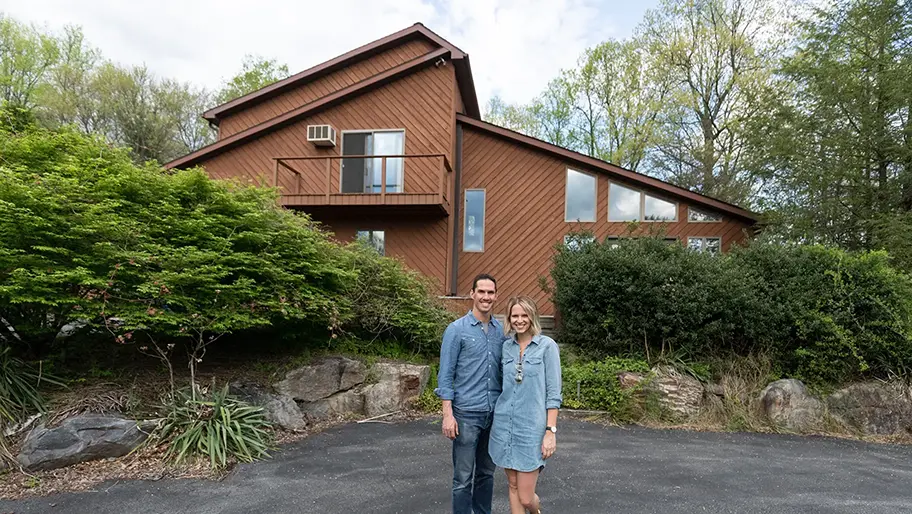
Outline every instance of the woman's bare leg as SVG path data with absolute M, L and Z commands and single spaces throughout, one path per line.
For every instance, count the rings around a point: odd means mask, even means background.
M 516 472 L 516 477 L 519 500 L 523 508 L 527 510 L 532 514 L 540 514 L 540 499 L 535 492 L 536 485 L 540 470 L 536 470 L 531 472 Z
M 524 509 L 519 499 L 517 480 L 517 473 L 515 470 L 505 469 L 508 481 L 508 486 L 510 509 L 510 514 L 526 514 Z

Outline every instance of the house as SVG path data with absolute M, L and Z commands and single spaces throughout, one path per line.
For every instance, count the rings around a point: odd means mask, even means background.
M 554 315 L 554 308 L 539 285 L 539 277 L 548 275 L 554 248 L 568 233 L 586 230 L 600 238 L 622 236 L 632 220 L 642 221 L 640 230 L 661 227 L 666 235 L 701 251 L 722 251 L 746 238 L 758 221 L 755 213 L 668 183 L 481 121 L 468 55 L 419 23 L 202 114 L 219 129 L 217 142 L 166 164 L 170 169 L 203 166 L 212 178 L 246 177 L 263 185 L 278 185 L 284 207 L 305 211 L 332 230 L 340 240 L 363 239 L 437 281 L 441 294 L 454 300 L 454 308 L 463 309 L 474 275 L 486 271 L 498 278 L 500 298 L 528 293 L 539 302 L 543 315 Z

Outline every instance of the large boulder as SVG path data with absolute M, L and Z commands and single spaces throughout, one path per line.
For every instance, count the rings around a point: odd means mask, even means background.
M 314 402 L 328 398 L 340 392 L 351 389 L 365 381 L 366 377 L 366 370 L 364 365 L 359 361 L 341 357 L 329 357 L 309 365 L 298 368 L 289 372 L 284 380 L 275 385 L 276 390 L 300 402 Z
M 425 365 L 418 365 L 403 363 L 376 363 L 371 370 L 371 376 L 376 378 L 377 382 L 366 386 L 363 391 L 365 415 L 373 416 L 395 411 L 407 406 L 410 400 L 421 395 L 428 381 L 430 374 L 430 367 Z
M 669 366 L 657 366 L 652 369 L 653 377 L 645 386 L 645 391 L 655 395 L 659 404 L 664 410 L 677 416 L 688 417 L 697 414 L 703 405 L 704 397 L 704 388 L 701 382 L 689 375 L 684 374 Z
M 302 410 L 290 396 L 282 394 L 274 394 L 259 385 L 239 383 L 231 385 L 230 393 L 253 405 L 264 408 L 264 417 L 273 424 L 288 430 L 297 430 L 305 428 L 306 424 Z
M 18 458 L 19 462 L 26 471 L 48 470 L 55 469 L 86 461 L 117 457 L 126 455 L 146 440 L 151 427 L 147 424 L 140 426 L 137 421 L 106 415 L 89 414 L 68 418 L 55 428 L 36 427 L 27 435 Z
M 760 410 L 772 423 L 790 430 L 802 432 L 815 428 L 822 420 L 825 410 L 823 403 L 809 394 L 802 381 L 794 379 L 782 379 L 770 383 L 760 394 Z
M 310 402 L 299 402 L 300 410 L 311 419 L 324 419 L 329 417 L 342 416 L 352 414 L 363 414 L 365 410 L 364 407 L 364 396 L 360 386 L 353 389 L 339 392 L 326 398 Z
M 828 407 L 833 417 L 845 424 L 870 435 L 884 435 L 905 434 L 912 431 L 912 406 L 907 389 L 898 384 L 870 381 L 850 385 L 835 392 L 827 398 Z

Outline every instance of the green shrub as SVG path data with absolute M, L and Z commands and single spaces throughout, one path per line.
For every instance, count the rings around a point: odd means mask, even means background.
M 416 407 L 423 412 L 432 413 L 440 412 L 442 408 L 442 402 L 438 396 L 434 392 L 438 385 L 437 378 L 439 367 L 436 363 L 431 365 L 430 377 L 424 390 L 417 400 Z
M 0 427 L 7 422 L 15 422 L 34 412 L 44 412 L 46 407 L 45 400 L 39 391 L 39 386 L 44 382 L 59 386 L 64 386 L 61 382 L 53 377 L 39 372 L 31 366 L 19 359 L 11 356 L 11 347 L 0 348 Z
M 563 398 L 563 405 L 568 408 L 606 411 L 610 413 L 613 419 L 620 421 L 630 420 L 633 414 L 634 405 L 633 396 L 638 388 L 623 390 L 616 375 L 623 371 L 635 372 L 644 374 L 649 372 L 649 365 L 643 360 L 614 357 L 609 357 L 599 361 L 583 362 L 562 366 Z
M 262 408 L 252 406 L 228 394 L 228 386 L 221 390 L 214 390 L 210 393 L 198 392 L 194 395 L 190 389 L 180 389 L 166 404 L 167 414 L 156 429 L 153 440 L 168 443 L 166 456 L 178 463 L 191 456 L 208 457 L 212 469 L 221 469 L 227 466 L 230 458 L 242 462 L 249 462 L 267 457 L 271 441 L 270 423 L 265 419 Z
M 579 347 L 591 355 L 635 355 L 655 362 L 668 354 L 681 361 L 705 361 L 719 354 L 749 355 L 760 352 L 772 356 L 781 372 L 816 383 L 839 382 L 862 376 L 884 376 L 912 371 L 912 279 L 891 267 L 887 254 L 877 252 L 856 254 L 828 247 L 757 243 L 717 257 L 651 238 L 622 240 L 617 247 L 596 242 L 574 250 L 560 249 L 555 257 L 553 298 L 562 315 L 559 340 Z

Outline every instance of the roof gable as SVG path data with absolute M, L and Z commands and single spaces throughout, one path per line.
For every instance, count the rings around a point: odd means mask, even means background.
M 238 112 L 307 82 L 311 81 L 363 60 L 415 38 L 424 38 L 441 48 L 447 50 L 456 68 L 456 75 L 463 101 L 470 116 L 480 119 L 480 112 L 471 72 L 468 55 L 420 23 L 416 23 L 412 26 L 372 42 L 325 62 L 226 103 L 215 107 L 203 113 L 203 117 L 213 123 L 218 124 L 222 117 Z
M 737 206 L 669 183 L 577 152 L 572 151 L 514 131 L 470 117 L 457 114 L 457 121 L 461 123 L 518 144 L 554 155 L 566 161 L 581 165 L 588 169 L 601 172 L 653 191 L 657 191 L 692 203 L 696 206 L 700 206 L 724 213 L 755 224 L 759 221 L 759 215 L 755 213 Z

